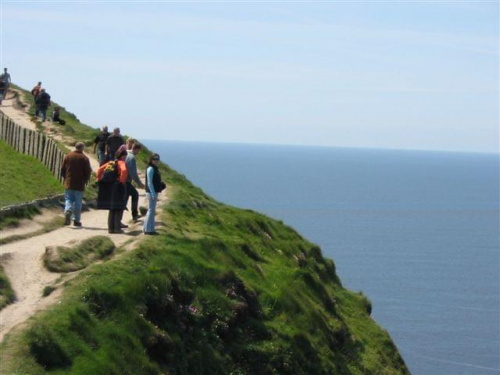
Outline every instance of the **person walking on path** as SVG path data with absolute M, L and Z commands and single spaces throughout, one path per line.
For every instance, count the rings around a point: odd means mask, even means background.
M 39 106 L 37 103 L 37 97 L 40 93 L 42 88 L 42 82 L 38 82 L 38 84 L 32 88 L 31 93 L 33 96 L 33 97 L 35 104 L 35 117 L 38 117 L 39 113 Z
M 4 72 L 0 77 L 0 81 L 3 81 L 5 86 L 3 98 L 5 99 L 7 95 L 7 93 L 11 83 L 11 77 L 7 70 L 7 68 L 4 68 Z
M 81 213 L 83 193 L 85 189 L 85 185 L 89 182 L 91 174 L 91 168 L 89 158 L 83 154 L 84 147 L 84 143 L 78 142 L 75 146 L 75 150 L 66 155 L 63 161 L 61 169 L 61 175 L 64 179 L 65 191 L 65 225 L 70 225 L 72 217 L 74 226 L 81 227 Z
M 139 217 L 138 208 L 139 194 L 136 188 L 132 184 L 132 180 L 136 184 L 138 188 L 144 189 L 145 185 L 141 181 L 139 177 L 137 172 L 137 168 L 135 156 L 141 151 L 142 147 L 139 143 L 134 143 L 131 150 L 127 150 L 127 156 L 125 160 L 127 167 L 128 172 L 127 185 L 127 205 L 129 197 L 131 197 L 131 206 L 132 220 L 136 223 Z
M 97 208 L 102 209 L 109 210 L 108 217 L 108 233 L 123 233 L 121 222 L 123 211 L 126 207 L 126 199 L 127 195 L 126 188 L 126 182 L 128 177 L 128 173 L 125 161 L 127 154 L 126 148 L 123 144 L 118 150 L 113 161 L 108 162 L 99 167 L 97 171 L 98 189 Z
M 124 140 L 120 133 L 120 128 L 117 127 L 113 129 L 113 133 L 109 136 L 106 142 L 106 152 L 108 159 L 109 160 L 113 160 L 117 151 L 121 145 L 124 145 Z
M 6 91 L 5 89 L 6 85 L 4 81 L 0 80 L 0 105 L 1 105 L 3 100 L 5 96 Z
M 100 166 L 107 162 L 106 149 L 106 144 L 107 140 L 110 135 L 108 131 L 108 127 L 107 126 L 103 126 L 100 134 L 95 137 L 94 142 L 94 153 L 96 153 L 96 148 L 97 150 L 98 161 Z
M 143 231 L 145 235 L 154 235 L 158 234 L 155 230 L 155 221 L 157 201 L 159 193 L 166 188 L 165 183 L 161 181 L 161 175 L 158 168 L 160 158 L 158 154 L 152 154 L 146 172 L 145 186 L 146 188 L 146 195 L 148 202 L 148 210 L 144 222 Z
M 40 92 L 42 88 L 42 83 L 41 81 L 36 84 L 31 91 L 31 93 L 35 99 Z
M 43 123 L 44 121 L 45 123 L 47 112 L 48 107 L 49 109 L 51 96 L 42 88 L 36 98 L 36 103 L 38 106 L 40 115 Z

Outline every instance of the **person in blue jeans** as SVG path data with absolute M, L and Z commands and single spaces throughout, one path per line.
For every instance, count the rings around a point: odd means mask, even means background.
M 43 122 L 45 122 L 46 118 L 47 110 L 51 103 L 50 98 L 51 100 L 51 96 L 42 88 L 39 94 L 36 98 L 36 105 L 37 105 L 39 109 L 39 113 Z
M 159 193 L 167 187 L 161 180 L 161 175 L 158 168 L 160 158 L 158 154 L 152 154 L 146 172 L 145 186 L 146 190 L 146 195 L 148 202 L 148 210 L 144 222 L 143 231 L 145 235 L 154 235 L 158 234 L 155 230 L 155 221 L 157 201 Z
M 83 154 L 84 147 L 84 143 L 78 142 L 75 146 L 75 150 L 66 155 L 63 161 L 61 169 L 61 175 L 64 179 L 65 191 L 65 225 L 70 225 L 72 216 L 73 216 L 74 226 L 78 227 L 82 227 L 81 219 L 82 197 L 85 189 L 85 185 L 89 182 L 91 174 L 91 169 L 90 162 L 87 156 Z
M 103 126 L 100 134 L 97 135 L 94 140 L 94 152 L 95 154 L 97 150 L 98 162 L 99 160 L 99 166 L 101 166 L 107 162 L 106 149 L 106 144 L 107 140 L 110 135 L 108 131 L 108 127 L 107 126 Z

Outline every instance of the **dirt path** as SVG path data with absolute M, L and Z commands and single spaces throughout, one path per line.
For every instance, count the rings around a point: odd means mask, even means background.
M 63 275 L 56 273 L 49 272 L 43 267 L 42 259 L 46 246 L 70 246 L 87 238 L 99 235 L 109 236 L 118 248 L 131 240 L 134 243 L 142 239 L 142 219 L 135 223 L 128 222 L 131 218 L 130 211 L 124 213 L 123 222 L 128 223 L 129 227 L 124 234 L 107 234 L 107 211 L 90 210 L 82 213 L 83 228 L 79 228 L 71 226 L 62 228 L 27 239 L 0 246 L 0 261 L 16 295 L 16 301 L 0 311 L 0 342 L 2 342 L 6 334 L 13 328 L 24 322 L 38 311 L 42 310 L 60 300 L 61 288 L 59 288 L 48 297 L 41 297 L 45 286 L 56 286 L 76 273 Z M 0 233 L 2 237 L 35 231 L 41 227 L 40 223 L 51 220 L 57 213 L 52 210 L 44 210 L 42 214 L 32 221 L 24 220 L 19 228 L 2 230 Z M 18 125 L 33 129 L 35 125 L 24 111 L 15 107 L 10 94 L 9 99 L 3 101 L 0 110 L 16 121 Z M 139 190 L 139 206 L 146 206 L 144 190 Z M 94 156 L 87 154 L 90 158 L 93 169 L 97 167 L 98 163 Z M 166 197 L 163 193 L 160 198 L 160 205 L 165 201 Z M 62 209 L 58 214 L 63 215 Z

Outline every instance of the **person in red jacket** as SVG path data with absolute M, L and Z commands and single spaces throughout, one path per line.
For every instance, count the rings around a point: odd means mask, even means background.
M 89 182 L 91 174 L 91 169 L 90 162 L 87 156 L 83 154 L 84 146 L 83 142 L 78 142 L 75 146 L 75 150 L 66 155 L 63 161 L 61 169 L 61 175 L 64 179 L 65 191 L 65 225 L 70 225 L 72 216 L 74 221 L 74 226 L 81 227 L 81 215 L 82 199 L 86 184 Z

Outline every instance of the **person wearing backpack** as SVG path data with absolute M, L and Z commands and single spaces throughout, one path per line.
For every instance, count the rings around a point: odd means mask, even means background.
M 126 186 L 128 175 L 127 167 L 125 161 L 127 154 L 126 146 L 122 145 L 117 151 L 114 160 L 104 164 L 97 170 L 98 191 L 97 208 L 100 209 L 108 210 L 108 233 L 123 233 L 121 225 L 121 220 L 126 204 L 127 193 Z
M 159 154 L 152 154 L 146 171 L 145 188 L 146 186 L 146 195 L 148 202 L 148 210 L 144 222 L 143 231 L 145 235 L 156 235 L 159 233 L 155 231 L 155 221 L 156 209 L 158 198 L 158 194 L 166 188 L 166 184 L 161 179 L 161 175 L 158 166 L 160 158 Z

